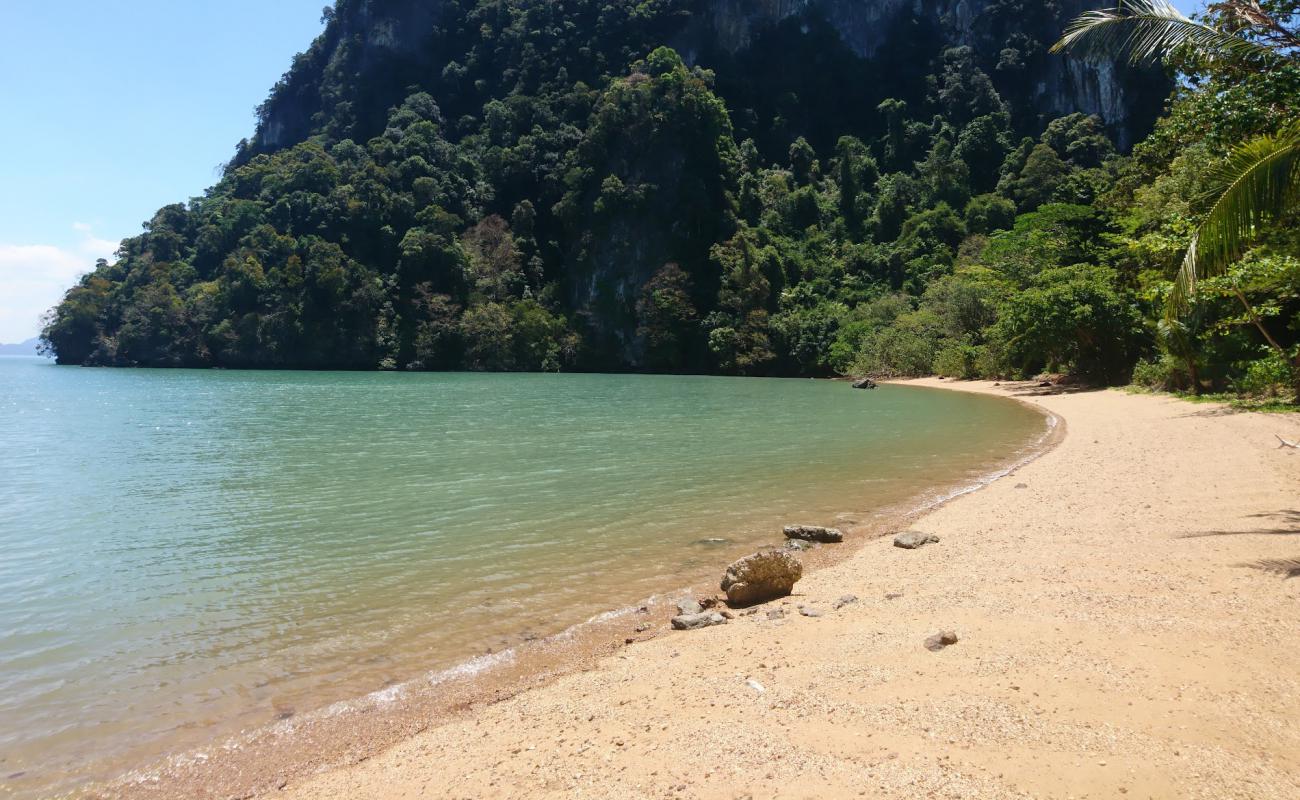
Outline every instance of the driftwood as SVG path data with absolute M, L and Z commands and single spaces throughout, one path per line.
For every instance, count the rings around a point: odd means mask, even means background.
M 1288 448 L 1300 450 L 1300 442 L 1295 442 L 1289 441 L 1275 434 L 1275 437 L 1280 441 L 1279 449 Z

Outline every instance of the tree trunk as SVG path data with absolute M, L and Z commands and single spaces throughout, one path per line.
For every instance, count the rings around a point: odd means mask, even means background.
M 1263 324 L 1261 319 L 1256 313 L 1242 291 L 1234 285 L 1233 290 L 1245 309 L 1250 320 L 1261 333 L 1269 345 L 1279 353 L 1285 357 L 1286 353 L 1285 349 L 1275 340 Z

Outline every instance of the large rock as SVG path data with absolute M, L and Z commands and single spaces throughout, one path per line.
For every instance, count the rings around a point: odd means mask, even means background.
M 894 546 L 903 549 L 917 549 L 931 543 L 937 543 L 941 540 L 936 535 L 920 532 L 910 531 L 897 535 L 894 540 Z
M 802 578 L 802 563 L 788 552 L 777 550 L 759 552 L 736 561 L 728 567 L 720 586 L 727 595 L 728 601 L 732 606 L 746 606 L 781 597 L 791 594 L 794 584 Z
M 876 389 L 877 385 L 871 378 L 865 378 L 853 383 L 853 388 L 867 390 Z
M 719 613 L 715 612 L 703 612 L 695 614 L 686 614 L 675 617 L 671 620 L 672 627 L 677 630 L 694 630 L 719 625 L 727 624 L 728 620 Z
M 815 526 L 793 525 L 784 527 L 784 534 L 787 539 L 824 543 L 841 543 L 844 538 L 843 532 L 838 529 Z

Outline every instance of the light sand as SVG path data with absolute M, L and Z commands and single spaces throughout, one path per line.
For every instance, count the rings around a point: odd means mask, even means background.
M 868 544 L 846 560 L 806 577 L 785 604 L 786 619 L 769 621 L 766 609 L 725 626 L 638 642 L 580 672 L 439 724 L 368 761 L 290 784 L 274 796 L 294 798 L 677 797 L 721 798 L 960 797 L 1300 798 L 1300 451 L 1279 449 L 1274 434 L 1300 439 L 1296 417 L 1237 413 L 1171 399 L 1107 391 L 1025 398 L 1062 417 L 1069 430 L 1059 446 L 1007 478 L 938 509 L 911 526 L 941 536 L 942 542 L 914 552 L 895 549 L 887 538 Z M 928 652 L 922 642 L 940 629 L 955 629 L 961 641 L 941 652 Z M 1007 386 L 922 382 L 963 390 L 1007 393 Z M 834 612 L 833 601 L 851 592 L 862 600 Z M 799 616 L 799 604 L 821 609 L 821 618 Z

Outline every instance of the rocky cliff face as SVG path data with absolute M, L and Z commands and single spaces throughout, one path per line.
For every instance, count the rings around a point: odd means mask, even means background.
M 1160 109 L 1151 99 L 1164 97 L 1169 89 L 1162 75 L 1150 71 L 1118 70 L 1110 63 L 1092 64 L 1063 57 L 1044 58 L 1043 49 L 1024 40 L 1025 32 L 1037 33 L 1041 41 L 1053 41 L 1068 20 L 1083 12 L 1111 4 L 1106 0 L 1069 0 L 1027 3 L 1014 0 L 708 0 L 702 13 L 707 32 L 727 51 L 738 52 L 760 44 L 763 32 L 782 21 L 821 15 L 835 27 L 844 43 L 860 58 L 874 59 L 891 34 L 893 25 L 904 16 L 933 26 L 948 44 L 971 46 L 981 53 L 995 78 L 999 70 L 1032 70 L 1037 75 L 1030 103 L 1044 120 L 1077 112 L 1098 115 L 1114 133 L 1119 144 L 1125 150 L 1145 132 Z
M 692 64 L 710 65 L 707 53 L 739 54 L 764 45 L 764 34 L 782 23 L 823 20 L 837 31 L 844 45 L 863 60 L 877 59 L 902 20 L 931 28 L 945 45 L 975 47 L 989 73 L 1000 83 L 1025 83 L 1024 76 L 1032 76 L 1030 95 L 1011 99 L 1042 122 L 1077 111 L 1101 116 L 1122 148 L 1130 147 L 1151 125 L 1169 88 L 1168 80 L 1158 73 L 1090 64 L 1046 54 L 1044 43 L 1055 39 L 1065 22 L 1082 11 L 1107 5 L 1108 0 L 728 0 L 668 0 L 677 6 L 678 32 L 665 37 Z M 382 120 L 384 110 L 400 102 L 408 86 L 427 83 L 465 54 L 442 51 L 439 35 L 475 22 L 474 2 L 449 0 L 339 0 L 326 32 L 295 63 L 262 109 L 258 131 L 244 151 L 249 155 L 289 146 L 321 131 L 320 118 L 352 118 L 360 129 L 340 133 L 369 136 L 367 120 Z M 617 75 L 622 65 L 608 65 Z

